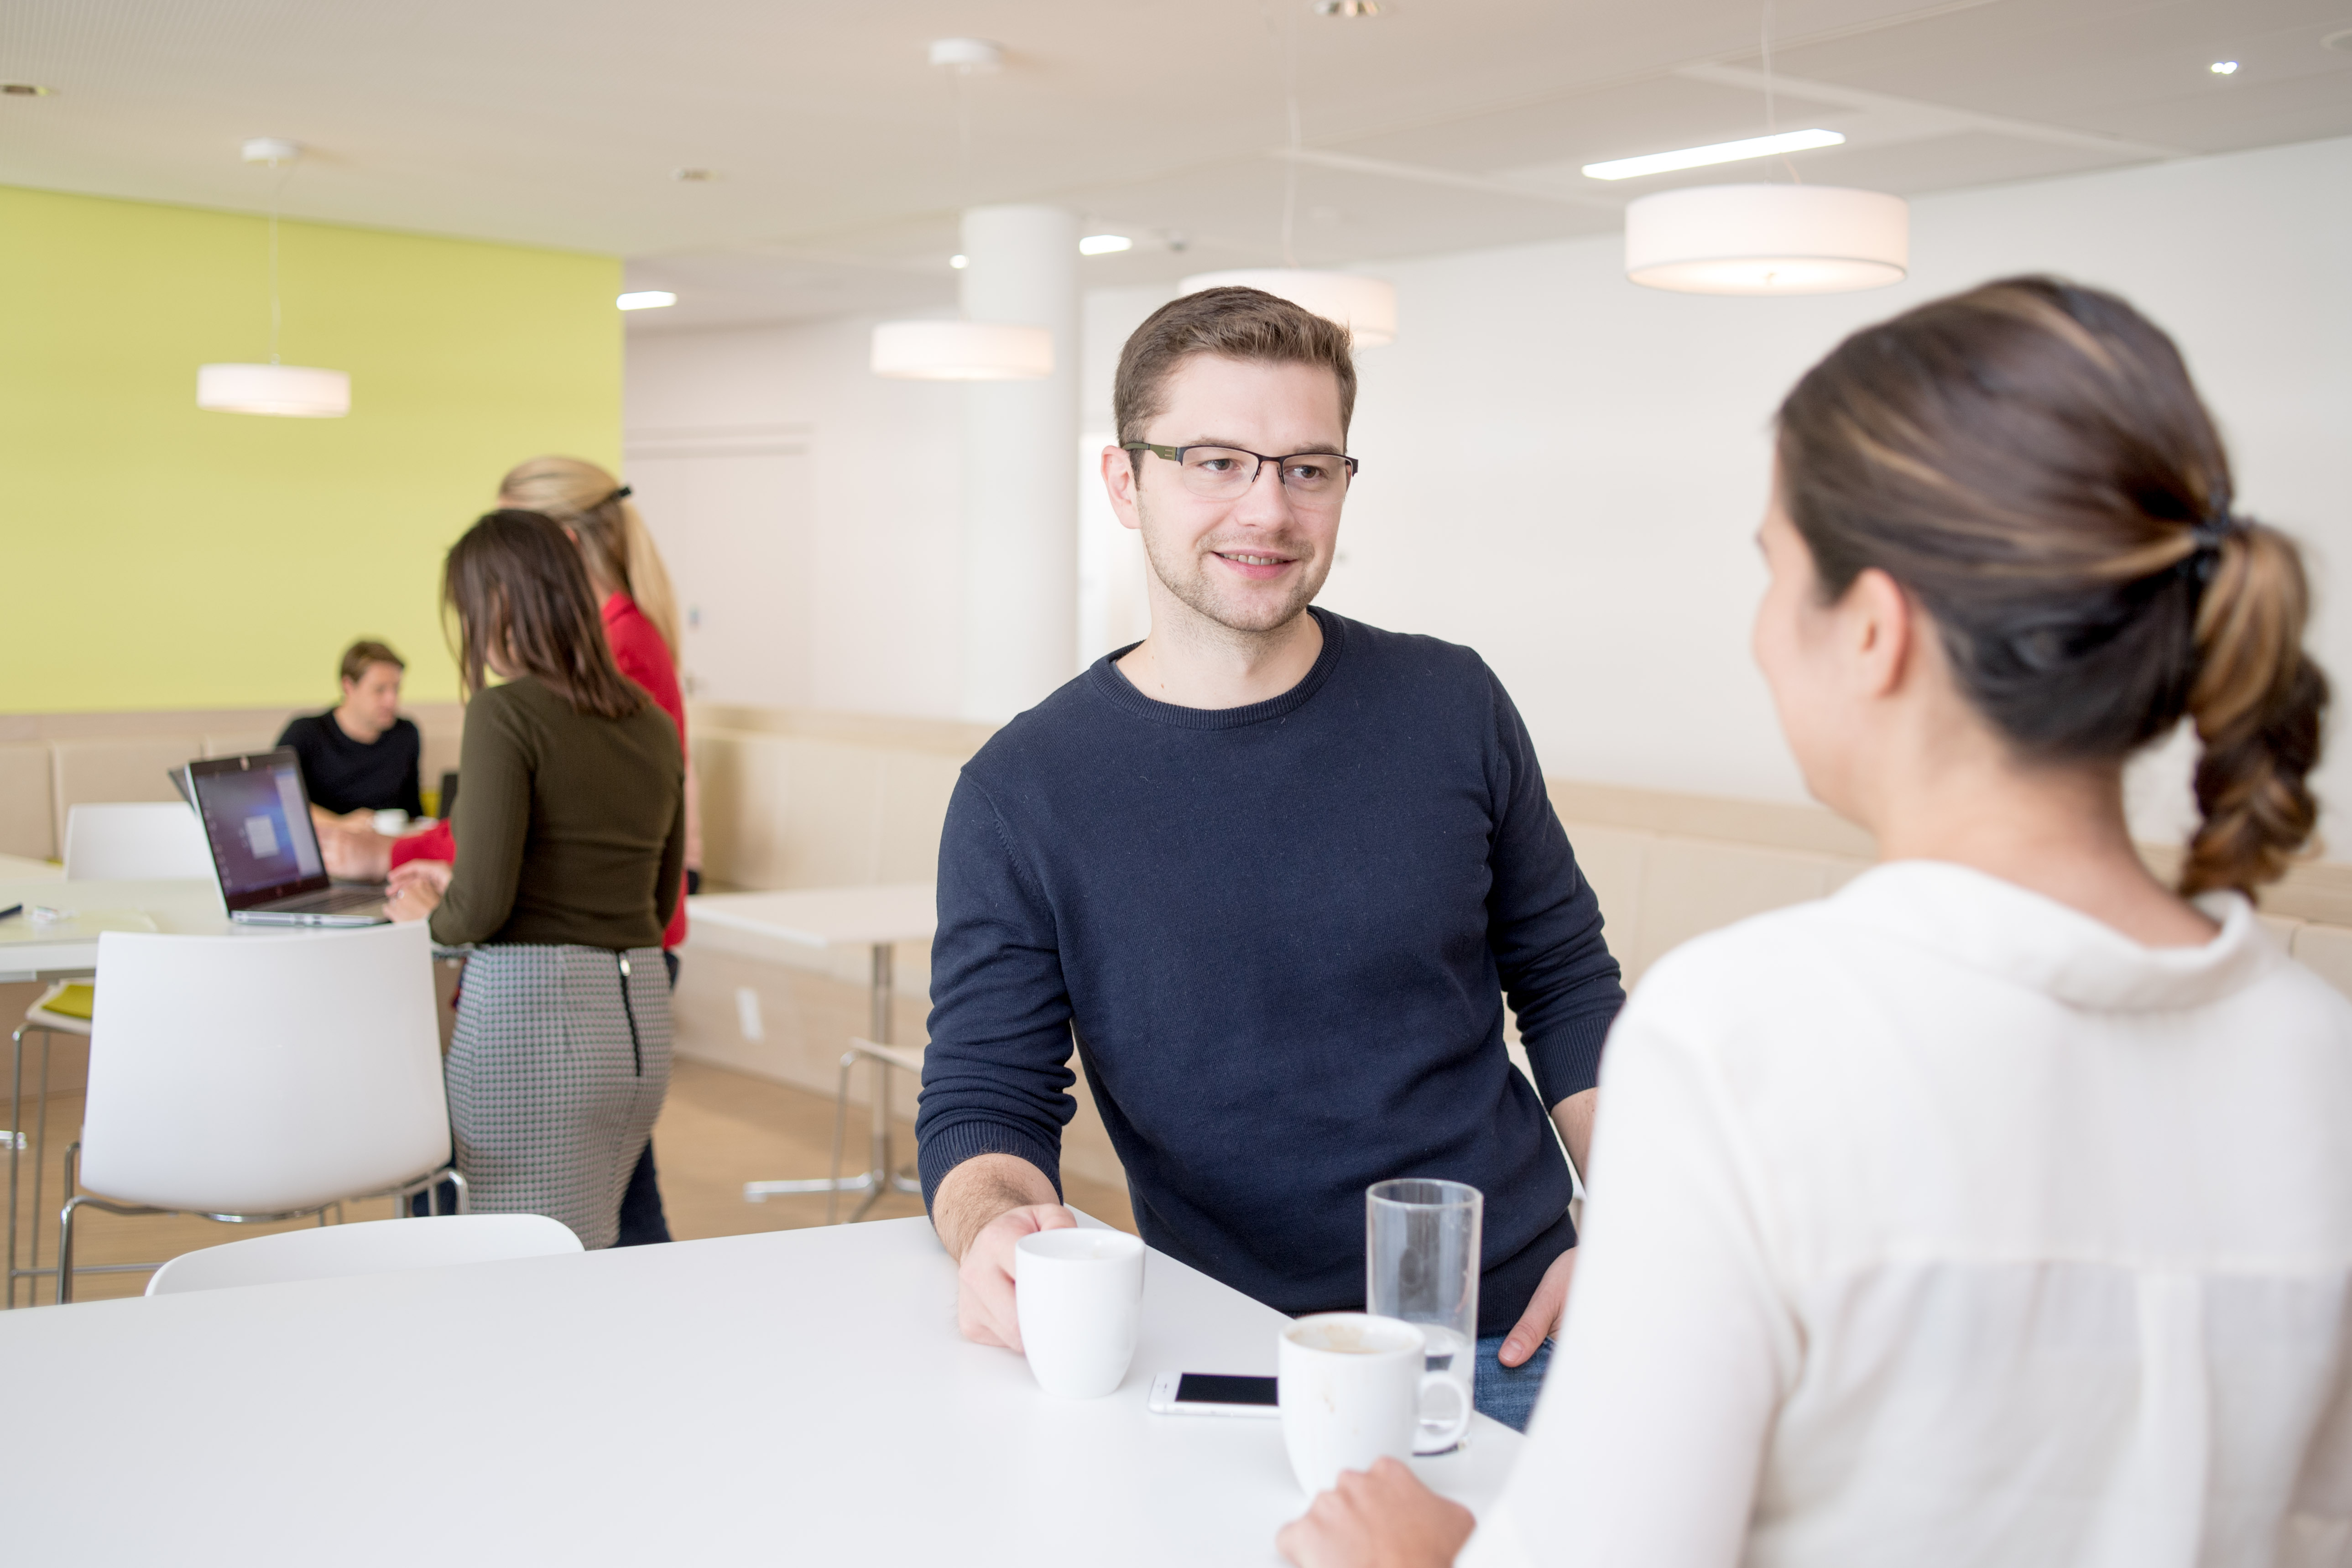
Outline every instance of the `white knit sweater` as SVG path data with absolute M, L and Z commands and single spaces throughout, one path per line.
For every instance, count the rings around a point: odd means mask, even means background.
M 1569 1319 L 1521 1460 L 1462 1562 L 1688 1568 L 1740 1563 L 1845 1568 L 2352 1564 L 2352 1005 L 2286 957 L 2234 895 L 2204 901 L 2224 930 L 2203 948 L 2148 949 L 2053 901 L 1957 865 L 1910 861 L 1878 867 L 1829 900 L 1758 918 L 1688 944 L 1656 965 L 1617 1023 L 1605 1053 L 1593 1191 Z

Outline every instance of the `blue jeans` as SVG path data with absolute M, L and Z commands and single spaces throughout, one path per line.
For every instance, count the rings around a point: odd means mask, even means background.
M 1517 1368 L 1504 1367 L 1497 1358 L 1506 1335 L 1481 1336 L 1476 1344 L 1475 1404 L 1477 1411 L 1517 1431 L 1525 1431 L 1545 1377 L 1553 1349 L 1552 1342 L 1547 1339 L 1526 1362 Z

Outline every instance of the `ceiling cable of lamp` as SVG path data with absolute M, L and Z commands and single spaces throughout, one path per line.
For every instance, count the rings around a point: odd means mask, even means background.
M 277 138 L 256 138 L 246 142 L 240 152 L 245 162 L 267 164 L 276 176 L 272 184 L 268 224 L 268 276 L 270 315 L 269 360 L 265 363 L 218 363 L 198 366 L 196 403 L 200 410 L 289 417 L 327 418 L 347 416 L 351 404 L 350 375 L 342 371 L 279 363 L 278 342 L 281 315 L 278 285 L 278 200 L 285 180 L 302 151 L 297 142 Z
M 1193 275 L 1180 280 L 1179 291 L 1187 294 L 1213 287 L 1250 287 L 1288 300 L 1348 329 L 1355 348 L 1372 348 L 1394 343 L 1397 332 L 1397 298 L 1395 286 L 1387 280 L 1352 273 L 1299 268 L 1293 248 L 1298 173 L 1303 162 L 1300 110 L 1296 83 L 1296 44 L 1295 32 L 1285 38 L 1285 90 L 1290 155 L 1286 161 L 1286 183 L 1282 237 L 1284 268 L 1232 269 Z M 1378 15 L 1376 7 L 1345 13 L 1349 16 Z
M 1045 326 L 958 320 L 884 321 L 873 329 L 869 363 L 874 374 L 893 379 L 974 382 L 1042 379 L 1053 374 L 1053 332 Z M 992 42 L 974 38 L 935 39 L 929 47 L 929 60 L 935 67 L 953 73 L 957 96 L 960 178 L 966 206 L 970 205 L 971 149 L 968 80 L 973 74 L 991 74 L 1002 68 L 1003 49 Z M 951 263 L 961 271 L 968 264 L 961 255 Z
M 1789 163 L 1791 184 L 1742 184 L 1689 187 L 1643 196 L 1626 210 L 1625 267 L 1628 279 L 1638 285 L 1681 292 L 1733 295 L 1803 295 L 1869 289 L 1901 282 L 1908 270 L 1908 205 L 1900 196 L 1854 188 L 1805 185 Z M 1768 139 L 1778 132 L 1771 61 L 1771 3 L 1766 0 L 1761 42 Z

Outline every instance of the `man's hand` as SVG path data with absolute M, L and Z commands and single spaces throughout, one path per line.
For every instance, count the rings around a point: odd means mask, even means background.
M 1022 1351 L 1013 1271 L 1015 1246 L 1022 1237 L 1039 1231 L 1076 1226 L 1076 1215 L 1059 1203 L 1050 1179 L 1031 1163 L 1008 1153 L 980 1154 L 954 1167 L 940 1183 L 932 1201 L 933 1226 L 948 1252 L 959 1259 L 958 1326 L 967 1340 Z
M 1497 1359 L 1506 1367 L 1517 1367 L 1528 1362 L 1547 1338 L 1558 1332 L 1564 1319 L 1570 1283 L 1577 1260 L 1577 1249 L 1572 1247 L 1560 1254 L 1547 1269 L 1520 1320 L 1511 1331 L 1498 1352 Z
M 1025 1205 L 1002 1214 L 981 1229 L 965 1250 L 959 1268 L 958 1319 L 960 1331 L 968 1340 L 1022 1352 L 1013 1269 L 1016 1245 L 1022 1237 L 1038 1232 L 1076 1226 L 1076 1215 L 1059 1204 Z
M 1452 1563 L 1475 1527 L 1468 1509 L 1432 1493 L 1404 1464 L 1384 1457 L 1368 1472 L 1343 1471 L 1335 1489 L 1318 1497 L 1306 1515 L 1283 1528 L 1277 1534 L 1276 1547 L 1297 1568 L 1444 1568 Z

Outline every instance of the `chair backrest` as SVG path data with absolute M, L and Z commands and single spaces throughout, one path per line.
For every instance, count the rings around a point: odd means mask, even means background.
M 82 1184 L 95 1194 L 177 1210 L 248 1214 L 289 1212 L 383 1189 L 445 1165 L 451 1152 L 428 933 L 420 922 L 337 931 L 203 936 L 110 932 L 101 934 L 83 1135 Z
M 155 1295 L 582 1252 L 583 1246 L 570 1228 L 551 1218 L 527 1213 L 384 1220 L 295 1230 L 213 1247 L 174 1258 L 151 1277 L 145 1294 Z
M 194 811 L 183 802 L 75 805 L 69 812 L 64 853 L 65 876 L 69 879 L 136 880 L 212 879 L 216 874 L 202 826 Z

